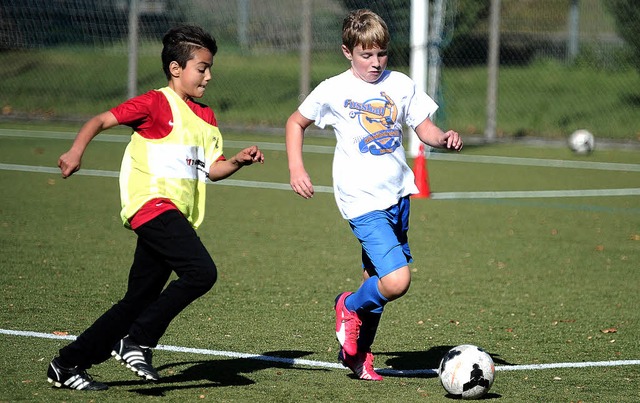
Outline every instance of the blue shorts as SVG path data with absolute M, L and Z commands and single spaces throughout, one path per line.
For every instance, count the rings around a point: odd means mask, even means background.
M 410 198 L 408 196 L 403 198 L 395 205 L 385 210 L 377 210 L 349 220 L 349 223 L 354 234 L 361 243 L 363 268 L 369 271 L 374 271 L 379 277 L 383 277 L 413 261 L 410 250 L 407 236 L 409 224 Z

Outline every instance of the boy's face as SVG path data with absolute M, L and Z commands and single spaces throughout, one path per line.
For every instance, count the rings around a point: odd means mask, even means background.
M 208 49 L 200 48 L 193 53 L 193 58 L 187 61 L 186 66 L 182 69 L 176 62 L 172 62 L 171 68 L 173 89 L 182 97 L 201 98 L 204 94 L 207 85 L 212 76 L 211 73 L 211 68 L 213 61 L 213 57 L 211 53 Z
M 354 75 L 366 82 L 372 83 L 378 80 L 386 68 L 388 60 L 388 56 L 387 49 L 381 49 L 377 46 L 367 49 L 363 49 L 361 45 L 357 45 L 351 52 L 345 45 L 342 45 L 343 54 L 351 61 L 351 69 Z

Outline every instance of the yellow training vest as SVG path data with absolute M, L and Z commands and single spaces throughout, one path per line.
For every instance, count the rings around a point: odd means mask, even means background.
M 206 181 L 210 166 L 222 155 L 223 140 L 218 128 L 209 124 L 196 115 L 182 99 L 169 86 L 159 90 L 167 97 L 172 113 L 173 121 L 168 123 L 174 127 L 169 135 L 161 139 L 147 139 L 134 132 L 124 154 L 120 171 L 121 215 L 125 227 L 130 228 L 129 220 L 145 203 L 154 198 L 168 198 L 174 203 L 195 229 L 202 223 L 205 209 Z

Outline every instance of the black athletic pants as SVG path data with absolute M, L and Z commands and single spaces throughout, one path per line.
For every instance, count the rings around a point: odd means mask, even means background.
M 124 298 L 110 308 L 74 341 L 60 350 L 61 364 L 85 369 L 108 359 L 114 345 L 127 334 L 137 343 L 144 346 L 155 347 L 172 320 L 189 304 L 212 288 L 217 278 L 217 269 L 210 255 L 189 223 L 176 209 L 164 213 L 135 230 L 138 237 L 133 263 L 130 270 L 127 290 Z M 179 277 L 163 289 L 173 270 Z

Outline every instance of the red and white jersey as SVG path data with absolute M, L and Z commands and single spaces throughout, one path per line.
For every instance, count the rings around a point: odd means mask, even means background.
M 173 121 L 172 112 L 168 101 L 164 94 L 158 90 L 152 90 L 130 99 L 111 109 L 111 111 L 121 125 L 125 125 L 130 127 L 143 137 L 151 139 L 157 139 L 165 137 L 170 133 L 173 128 Z M 214 126 L 217 126 L 217 121 L 213 111 L 210 107 L 189 99 L 186 103 L 193 112 L 204 121 Z

